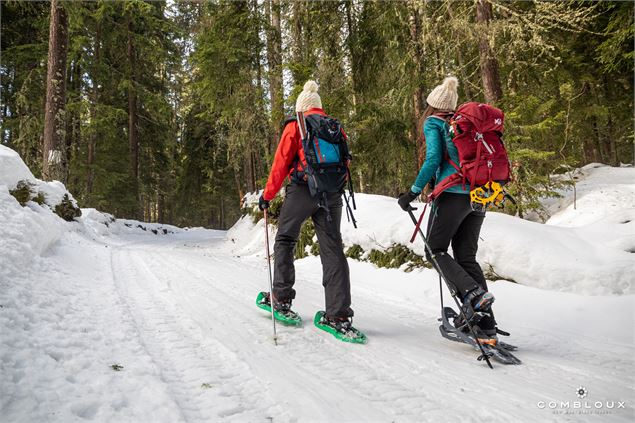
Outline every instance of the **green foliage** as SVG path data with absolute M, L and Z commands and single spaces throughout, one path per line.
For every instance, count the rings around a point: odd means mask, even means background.
M 425 260 L 425 258 L 416 254 L 409 248 L 401 244 L 394 244 L 386 250 L 379 250 L 373 249 L 369 252 L 367 260 L 379 267 L 388 268 L 399 268 L 405 264 L 407 264 L 406 271 L 408 272 L 421 267 L 431 268 L 431 264 Z
M 16 188 L 12 190 L 9 190 L 10 195 L 11 195 L 18 201 L 21 206 L 25 206 L 27 202 L 31 200 L 34 194 L 32 184 L 24 180 L 20 180 L 17 184 Z
M 277 220 L 279 216 L 284 200 L 283 196 L 277 196 L 272 200 L 270 202 L 270 206 L 268 209 L 268 217 L 271 224 L 277 225 Z M 243 212 L 251 216 L 254 223 L 257 223 L 264 218 L 264 213 L 261 211 L 256 203 L 243 208 Z
M 65 194 L 61 202 L 55 206 L 54 212 L 63 219 L 67 221 L 72 221 L 76 218 L 81 216 L 81 209 L 75 206 L 67 194 Z
M 44 193 L 40 192 L 38 192 L 32 199 L 32 201 L 36 202 L 37 204 L 41 206 L 45 204 L 46 200 L 46 197 Z
M 364 253 L 364 251 L 360 245 L 356 244 L 354 244 L 346 249 L 345 252 L 346 257 L 351 258 L 355 260 L 361 260 Z
M 535 210 L 540 214 L 544 211 L 540 202 L 540 198 L 559 197 L 557 190 L 567 184 L 566 182 L 554 180 L 550 176 L 553 169 L 553 162 L 554 152 L 536 151 L 529 149 L 520 149 L 510 152 L 510 158 L 515 165 L 512 169 L 512 182 L 504 188 L 515 199 L 516 205 L 509 201 L 505 203 L 505 210 L 511 214 L 517 214 L 522 218 L 527 211 Z M 541 167 L 545 167 L 548 169 L 541 172 Z
M 295 252 L 294 254 L 296 259 L 300 259 L 308 256 L 306 251 L 307 247 L 310 249 L 311 254 L 318 255 L 313 252 L 317 251 L 319 255 L 319 249 L 315 250 L 314 251 L 313 246 L 317 243 L 314 241 L 315 233 L 315 228 L 312 220 L 308 218 L 308 220 L 304 222 L 301 228 L 299 236 L 295 248 Z

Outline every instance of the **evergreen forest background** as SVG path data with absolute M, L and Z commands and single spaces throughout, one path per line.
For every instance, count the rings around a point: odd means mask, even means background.
M 514 163 L 514 181 L 509 189 L 519 202 L 507 211 L 521 216 L 540 206 L 536 200 L 575 178 L 574 168 L 596 161 L 615 166 L 633 162 L 634 120 L 634 3 L 630 1 L 514 1 L 491 0 L 317 1 L 261 0 L 235 1 L 1 1 L 1 76 L 1 143 L 18 151 L 37 177 L 63 181 L 82 207 L 94 207 L 121 217 L 186 226 L 229 228 L 240 215 L 243 195 L 263 188 L 285 116 L 292 114 L 296 97 L 307 78 L 317 79 L 325 111 L 341 120 L 350 138 L 356 191 L 395 196 L 411 185 L 425 154 L 418 129 L 427 94 L 449 74 L 459 78 L 460 101 L 487 101 L 506 112 L 505 140 Z

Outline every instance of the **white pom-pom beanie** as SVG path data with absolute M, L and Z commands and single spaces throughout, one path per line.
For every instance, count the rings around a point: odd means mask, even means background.
M 458 97 L 457 89 L 458 85 L 458 80 L 454 77 L 446 77 L 442 84 L 434 88 L 428 96 L 426 100 L 429 105 L 441 110 L 455 110 L 457 105 Z
M 308 80 L 305 84 L 302 91 L 299 95 L 296 101 L 296 112 L 304 112 L 312 108 L 322 108 L 321 98 L 317 92 L 318 90 L 318 86 L 316 82 L 312 80 Z

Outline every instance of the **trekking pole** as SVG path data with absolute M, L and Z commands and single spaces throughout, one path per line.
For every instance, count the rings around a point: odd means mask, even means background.
M 439 273 L 439 284 L 440 294 L 441 312 L 443 313 L 444 308 L 444 304 L 442 288 L 442 279 Z
M 273 287 L 271 267 L 271 262 L 269 246 L 268 225 L 268 215 L 266 207 L 264 210 L 265 230 L 265 234 L 266 254 L 268 269 L 268 273 L 270 289 L 270 293 L 269 297 L 270 301 L 272 322 L 273 326 L 273 337 L 274 343 L 277 347 L 277 337 L 276 324 L 274 312 L 273 295 Z
M 451 288 L 449 283 L 440 266 L 439 266 L 426 238 L 420 227 L 418 231 L 422 239 L 434 265 L 439 275 L 445 282 L 448 287 L 453 298 L 457 306 L 459 311 L 464 319 L 476 343 L 477 343 L 482 354 L 478 359 L 479 360 L 484 359 L 490 368 L 494 369 L 489 359 L 489 356 L 484 350 L 480 342 L 479 343 L 475 332 L 456 296 L 456 292 Z M 407 210 L 415 226 L 417 225 L 417 220 L 412 211 L 413 210 Z

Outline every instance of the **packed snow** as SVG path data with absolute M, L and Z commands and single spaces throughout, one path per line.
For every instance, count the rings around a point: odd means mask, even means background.
M 30 202 L 23 208 L 7 191 L 26 178 L 37 186 L 63 186 L 37 181 L 14 152 L 0 148 L 0 419 L 9 422 L 227 422 L 331 422 L 634 421 L 635 389 L 633 264 L 635 169 L 588 166 L 580 171 L 575 210 L 570 191 L 551 205 L 547 225 L 489 212 L 478 259 L 508 280 L 491 281 L 499 326 L 513 334 L 507 341 L 519 347 L 520 366 L 495 365 L 490 371 L 469 347 L 447 341 L 438 334 L 439 280 L 434 270 L 380 269 L 369 263 L 350 260 L 355 325 L 370 337 L 367 345 L 345 344 L 311 325 L 313 314 L 324 306 L 319 257 L 298 260 L 295 307 L 306 323 L 300 328 L 278 327 L 281 345 L 273 346 L 270 316 L 254 306 L 256 293 L 269 288 L 264 254 L 264 224 L 245 217 L 227 232 L 121 220 L 89 208 L 75 222 L 64 222 L 46 206 Z M 368 248 L 388 248 L 395 243 L 408 244 L 413 224 L 392 198 L 357 194 L 359 230 L 342 221 L 344 242 Z M 420 240 L 410 246 L 423 255 Z M 576 395 L 581 386 L 588 392 L 582 399 Z

